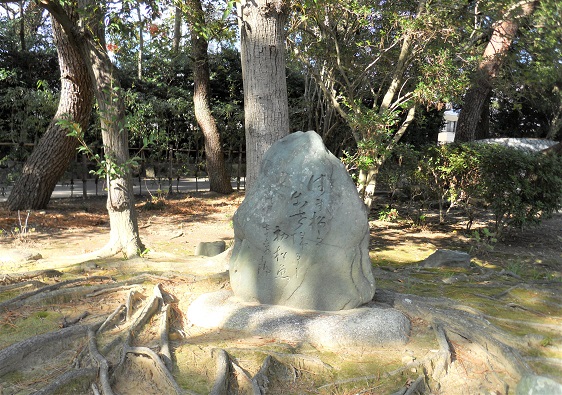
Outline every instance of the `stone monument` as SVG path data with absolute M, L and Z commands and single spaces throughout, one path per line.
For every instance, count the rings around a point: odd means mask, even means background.
M 375 292 L 375 285 L 369 255 L 369 230 L 367 210 L 343 164 L 325 148 L 321 139 L 315 132 L 298 132 L 289 135 L 272 145 L 263 159 L 260 173 L 234 216 L 235 242 L 229 264 L 229 272 L 232 291 L 224 290 L 201 295 L 189 307 L 187 315 L 191 323 L 204 328 L 240 331 L 249 334 L 300 343 L 307 342 L 315 347 L 334 350 L 386 346 L 393 344 L 406 344 L 411 323 L 401 312 L 372 300 Z
M 359 196 L 354 184 L 342 163 L 326 149 L 320 136 L 313 131 L 293 133 L 273 144 L 264 157 L 260 173 L 234 216 L 235 243 L 230 262 L 230 280 L 234 294 L 244 301 L 287 306 L 302 309 L 331 311 L 354 308 L 371 300 L 375 292 L 375 285 L 369 255 L 369 228 L 366 208 Z

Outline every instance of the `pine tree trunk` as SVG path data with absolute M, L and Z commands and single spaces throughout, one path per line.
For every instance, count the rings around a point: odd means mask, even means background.
M 483 111 L 486 107 L 485 102 L 491 93 L 492 89 L 492 82 L 499 70 L 504 58 L 508 51 L 518 31 L 520 18 L 530 16 L 538 6 L 539 0 L 535 0 L 519 4 L 514 8 L 507 11 L 504 16 L 504 20 L 500 21 L 495 27 L 489 42 L 486 47 L 481 61 L 473 79 L 472 85 L 466 94 L 463 106 L 460 113 L 455 137 L 455 141 L 463 142 L 475 140 L 477 127 L 483 116 Z
M 194 60 L 194 108 L 195 116 L 205 138 L 205 149 L 207 173 L 209 178 L 210 186 L 210 190 L 218 193 L 227 194 L 232 192 L 232 188 L 229 175 L 225 164 L 221 141 L 216 122 L 211 112 L 210 105 L 210 84 L 208 54 L 208 41 L 198 33 L 199 28 L 205 25 L 204 14 L 200 0 L 191 0 L 189 3 L 191 11 L 191 21 L 192 27 L 191 31 L 192 53 Z
M 287 2 L 283 0 L 243 0 L 237 3 L 241 38 L 241 54 L 244 95 L 244 104 L 246 147 L 246 189 L 250 189 L 258 175 L 263 155 L 272 144 L 289 133 L 288 103 L 286 81 L 285 37 L 284 26 L 288 16 L 289 7 Z
M 466 142 L 475 140 L 477 127 L 481 121 L 483 114 L 483 110 L 488 108 L 485 104 L 486 100 L 489 100 L 491 89 L 489 78 L 484 75 L 483 74 L 481 82 L 475 82 L 466 94 L 461 112 L 459 116 L 458 124 L 455 135 L 455 142 Z
M 42 137 L 24 165 L 21 176 L 15 185 L 8 199 L 9 210 L 41 209 L 45 208 L 57 183 L 63 175 L 76 153 L 78 142 L 76 138 L 67 136 L 69 131 L 56 123 L 63 118 L 78 123 L 83 131 L 87 128 L 91 112 L 94 96 L 92 84 L 87 67 L 76 45 L 70 41 L 59 24 L 53 20 L 54 41 L 58 52 L 59 66 L 61 74 L 61 90 L 58 108 L 56 114 Z

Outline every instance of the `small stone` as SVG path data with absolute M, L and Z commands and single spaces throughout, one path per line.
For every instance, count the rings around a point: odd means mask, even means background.
M 201 242 L 196 246 L 195 255 L 212 257 L 220 254 L 224 252 L 226 248 L 226 244 L 225 241 L 216 241 L 212 242 Z
M 421 263 L 421 266 L 433 268 L 438 267 L 463 267 L 468 268 L 470 265 L 470 256 L 467 252 L 456 251 L 444 249 L 438 249 Z
M 415 357 L 408 355 L 404 356 L 403 355 L 402 360 L 401 358 L 403 364 L 407 364 L 412 363 L 415 359 Z
M 453 283 L 468 281 L 468 277 L 466 274 L 462 273 L 458 274 L 447 278 L 445 278 L 441 281 L 446 284 L 455 284 Z

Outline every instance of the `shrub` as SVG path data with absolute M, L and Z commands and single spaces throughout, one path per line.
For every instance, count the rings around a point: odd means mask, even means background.
M 495 216 L 494 237 L 499 237 L 506 229 L 539 224 L 542 219 L 547 218 L 562 208 L 562 156 L 539 153 L 531 153 L 504 146 L 472 143 L 428 147 L 417 153 L 410 147 L 403 147 L 389 158 L 381 172 L 381 183 L 392 191 L 400 189 L 410 200 L 410 206 L 414 206 L 417 211 L 416 218 L 422 218 L 424 209 L 430 201 L 438 201 L 440 212 L 440 223 L 444 220 L 446 213 L 454 206 L 462 207 L 467 218 L 467 229 L 471 227 L 474 215 L 475 202 L 479 202 Z
M 495 216 L 495 227 L 498 234 L 507 228 L 538 224 L 542 219 L 547 218 L 562 207 L 562 157 L 555 155 L 545 155 L 541 153 L 530 153 L 503 146 L 492 145 L 481 147 L 482 153 L 480 168 L 481 195 Z
M 478 147 L 467 144 L 461 145 L 458 144 L 454 145 L 445 145 L 429 147 L 426 151 L 420 164 L 420 168 L 424 169 L 427 174 L 431 175 L 428 180 L 432 183 L 431 187 L 435 191 L 439 204 L 440 218 L 440 222 L 443 222 L 445 217 L 445 208 L 447 205 L 447 212 L 454 206 L 461 206 L 464 210 L 468 218 L 468 223 L 467 227 L 470 228 L 473 220 L 473 213 L 471 200 L 477 197 L 479 192 L 479 169 L 480 153 Z

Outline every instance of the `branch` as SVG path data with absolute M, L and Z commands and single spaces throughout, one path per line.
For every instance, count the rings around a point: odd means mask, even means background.
M 75 29 L 76 25 L 70 18 L 67 13 L 59 2 L 57 2 L 46 0 L 40 0 L 39 5 L 47 10 L 51 15 L 62 27 L 69 39 L 76 42 L 78 39 L 77 34 Z

